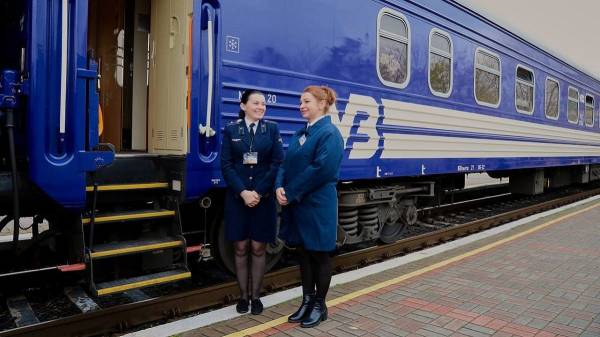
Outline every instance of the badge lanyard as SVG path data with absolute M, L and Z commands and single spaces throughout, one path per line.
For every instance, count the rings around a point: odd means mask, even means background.
M 254 125 L 251 125 L 249 132 L 250 140 L 250 151 L 243 154 L 243 164 L 248 165 L 256 165 L 258 162 L 258 153 L 253 151 L 253 145 L 255 136 L 254 129 Z

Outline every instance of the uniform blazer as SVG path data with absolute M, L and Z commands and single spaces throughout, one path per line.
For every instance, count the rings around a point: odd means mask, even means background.
M 280 237 L 289 244 L 302 244 L 306 249 L 316 251 L 330 251 L 335 249 L 337 226 L 337 192 L 336 187 L 339 176 L 339 170 L 343 155 L 344 145 L 342 137 L 337 127 L 332 124 L 330 116 L 325 116 L 308 129 L 304 128 L 295 133 L 290 142 L 283 165 L 279 169 L 275 186 L 284 188 L 289 204 L 282 209 Z M 300 140 L 303 135 L 307 138 L 301 145 Z
M 272 227 L 275 234 L 276 222 L 276 203 L 273 192 L 274 188 L 274 183 L 278 169 L 284 157 L 282 142 L 277 124 L 269 121 L 260 120 L 255 129 L 254 140 L 251 144 L 251 138 L 244 119 L 240 119 L 225 126 L 221 154 L 221 164 L 222 174 L 228 187 L 225 203 L 225 216 L 226 226 L 234 231 L 243 224 L 251 222 L 250 225 L 259 224 L 263 226 Z M 246 207 L 240 194 L 244 190 L 253 190 L 261 195 L 261 200 L 257 206 L 253 208 Z M 254 165 L 243 165 L 243 154 L 251 151 L 258 152 L 258 163 Z

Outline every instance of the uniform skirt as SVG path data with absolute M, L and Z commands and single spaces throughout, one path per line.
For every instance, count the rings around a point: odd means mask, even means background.
M 249 239 L 260 242 L 270 243 L 275 241 L 277 229 L 277 213 L 276 202 L 273 194 L 269 192 L 269 195 L 262 197 L 259 203 L 254 207 L 250 208 L 245 205 L 243 199 L 239 196 L 235 196 L 232 192 L 228 191 L 225 198 L 225 238 L 229 241 L 240 241 Z

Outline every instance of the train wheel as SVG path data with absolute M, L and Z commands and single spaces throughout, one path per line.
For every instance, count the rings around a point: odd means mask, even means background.
M 215 232 L 215 236 L 213 242 L 216 243 L 212 246 L 216 248 L 216 254 L 214 255 L 221 266 L 230 273 L 235 274 L 234 254 L 233 243 L 224 239 L 225 237 L 224 222 L 222 218 L 219 222 L 219 226 Z M 267 254 L 266 259 L 266 272 L 272 269 L 280 259 L 283 251 L 284 244 L 278 237 L 275 243 L 271 243 L 267 244 L 266 251 Z
M 413 225 L 417 222 L 418 212 L 414 200 L 401 200 L 396 206 L 380 208 L 380 218 L 384 219 L 383 229 L 380 232 L 380 240 L 385 243 L 391 243 L 400 239 L 407 228 Z
M 396 241 L 401 237 L 407 226 L 408 225 L 398 221 L 393 223 L 386 223 L 383 227 L 380 233 L 380 240 L 385 243 L 392 243 Z

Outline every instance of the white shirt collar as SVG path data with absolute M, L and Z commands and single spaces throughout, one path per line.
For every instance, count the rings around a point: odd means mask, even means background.
M 327 115 L 323 115 L 317 118 L 311 123 L 307 123 L 307 127 L 310 127 L 317 123 L 317 122 L 326 116 Z
M 253 123 L 255 124 L 254 131 L 256 132 L 258 125 L 260 121 L 260 120 L 253 122 L 246 117 L 244 119 L 247 130 L 250 130 L 250 124 Z

